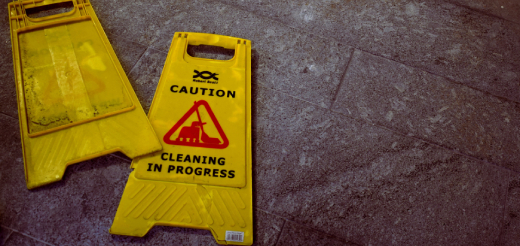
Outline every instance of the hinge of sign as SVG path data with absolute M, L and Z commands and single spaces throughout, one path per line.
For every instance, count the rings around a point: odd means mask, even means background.
M 12 20 L 16 20 L 16 27 L 13 27 L 17 29 L 26 26 L 25 19 L 23 13 L 23 7 L 22 9 L 21 5 L 15 4 L 13 5 L 12 6 L 10 12 L 10 19 Z
M 18 4 L 19 2 L 17 9 L 19 8 L 20 10 L 20 14 L 23 18 L 22 17 L 23 21 L 23 25 L 20 25 L 20 27 L 24 27 L 28 26 L 27 19 L 26 17 L 25 19 L 26 13 L 24 5 L 25 4 L 24 1 L 20 0 L 18 0 Z M 33 3 L 34 5 L 34 1 L 32 1 Z
M 88 16 L 89 14 L 86 8 L 86 6 L 90 6 L 90 2 L 89 4 L 88 0 L 77 0 L 77 5 L 75 6 L 79 8 L 78 9 L 81 15 L 84 16 Z

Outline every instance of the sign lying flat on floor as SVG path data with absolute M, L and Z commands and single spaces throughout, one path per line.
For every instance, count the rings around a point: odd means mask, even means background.
M 30 18 L 24 13 L 26 9 L 62 2 L 62 0 L 15 1 L 8 5 L 19 115 L 27 186 L 32 188 L 61 180 L 65 170 L 68 165 L 117 151 L 121 151 L 131 158 L 160 150 L 161 145 L 140 104 L 88 0 L 73 0 L 74 8 L 71 12 L 39 18 Z
M 251 150 L 251 45 L 249 40 L 211 34 L 189 33 L 175 33 L 167 59 L 159 82 L 149 114 L 150 121 L 157 135 L 162 141 L 163 151 L 134 159 L 132 166 L 135 170 L 131 173 L 110 232 L 116 234 L 142 237 L 155 225 L 164 225 L 186 227 L 210 230 L 219 244 L 251 245 L 253 240 Z M 192 57 L 186 53 L 188 45 L 213 45 L 235 50 L 235 56 L 229 60 L 215 60 Z

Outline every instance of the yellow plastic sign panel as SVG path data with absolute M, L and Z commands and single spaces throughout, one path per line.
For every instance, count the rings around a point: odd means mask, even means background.
M 177 226 L 211 230 L 217 242 L 223 244 L 251 245 L 253 241 L 251 155 L 251 45 L 249 40 L 219 35 L 183 32 L 175 33 L 170 49 L 154 98 L 149 114 L 150 121 L 163 147 L 162 151 L 134 159 L 132 165 L 135 170 L 131 173 L 110 232 L 114 234 L 137 236 L 143 236 L 155 225 Z M 188 45 L 213 45 L 235 50 L 235 56 L 229 60 L 216 60 L 192 57 L 186 53 Z
M 121 151 L 131 158 L 161 150 L 161 145 L 140 104 L 88 0 L 73 0 L 74 8 L 70 12 L 39 18 L 30 18 L 25 13 L 25 9 L 63 2 L 63 0 L 14 1 L 8 4 L 14 67 L 18 104 L 19 118 L 24 158 L 26 182 L 29 189 L 44 185 L 61 179 L 68 165 L 117 151 Z

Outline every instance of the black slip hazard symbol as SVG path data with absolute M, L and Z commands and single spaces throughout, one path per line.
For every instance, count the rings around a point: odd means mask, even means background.
M 163 136 L 163 141 L 167 144 L 209 148 L 224 149 L 230 144 L 226 136 L 208 103 L 204 100 L 200 100 L 194 104 L 168 132 Z M 221 139 L 217 137 L 210 137 L 204 130 L 204 126 L 208 122 L 202 122 L 199 110 L 199 106 L 204 106 L 215 127 L 219 134 Z M 181 127 L 193 113 L 196 113 L 198 121 L 191 122 L 191 125 Z M 174 134 L 180 129 L 180 131 L 174 140 L 171 139 Z

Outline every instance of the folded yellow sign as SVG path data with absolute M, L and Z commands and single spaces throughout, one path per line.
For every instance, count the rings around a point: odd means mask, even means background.
M 73 0 L 74 8 L 71 12 L 39 18 L 31 18 L 26 15 L 25 10 L 31 8 L 62 2 L 64 0 L 14 1 L 8 5 L 16 85 L 21 136 L 22 140 L 26 180 L 29 189 L 60 180 L 68 165 L 120 150 L 131 158 L 160 150 L 161 146 L 90 4 L 87 0 Z
M 137 236 L 143 236 L 155 225 L 178 226 L 210 230 L 219 244 L 252 245 L 253 239 L 251 152 L 251 44 L 249 40 L 219 35 L 181 32 L 175 33 L 149 114 L 150 121 L 157 135 L 161 140 L 163 151 L 135 158 L 132 165 L 135 170 L 131 173 L 110 232 L 114 234 Z M 188 45 L 202 45 L 218 46 L 235 50 L 235 56 L 229 60 L 216 60 L 193 57 L 186 53 Z

